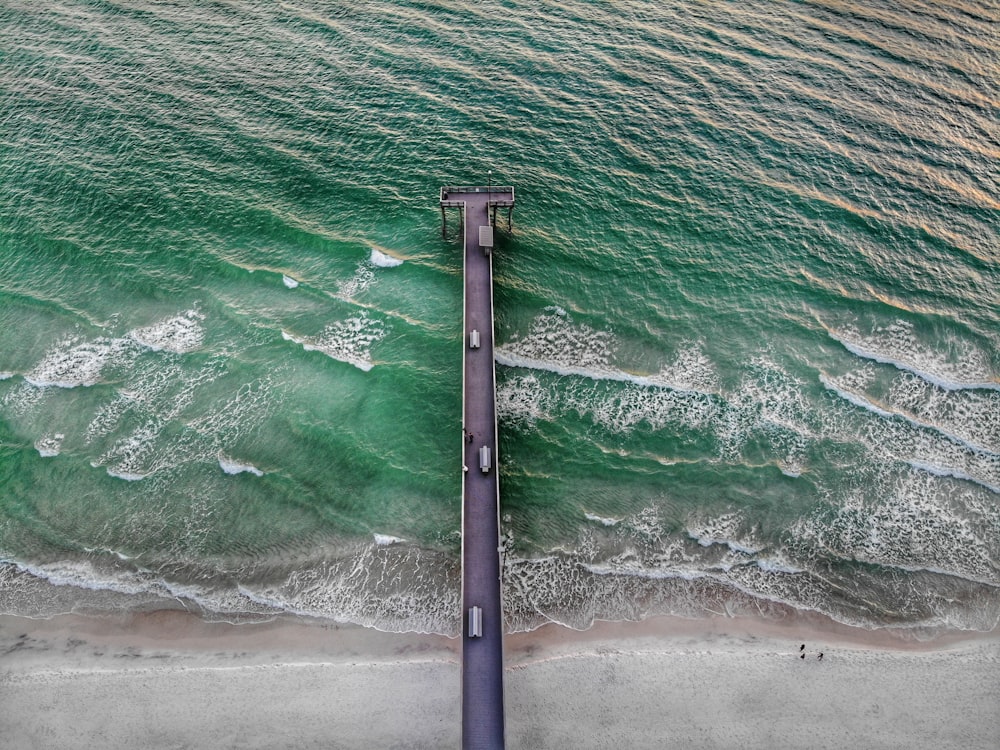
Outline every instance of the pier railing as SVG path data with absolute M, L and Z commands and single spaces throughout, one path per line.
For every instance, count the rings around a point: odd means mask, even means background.
M 452 200 L 448 197 L 455 194 L 482 193 L 488 193 L 488 202 L 490 206 L 504 207 L 514 206 L 514 186 L 446 186 L 441 188 L 440 202 L 442 207 L 461 207 L 465 201 L 459 200 Z M 495 200 L 491 198 L 495 194 L 502 194 L 505 198 Z

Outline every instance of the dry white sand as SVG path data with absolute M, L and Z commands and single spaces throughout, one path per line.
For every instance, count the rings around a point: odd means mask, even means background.
M 601 624 L 582 634 L 553 626 L 506 639 L 507 748 L 984 748 L 1000 748 L 1000 633 L 963 639 L 959 635 L 923 644 L 799 617 L 782 625 L 747 619 L 684 620 L 657 617 L 643 623 Z M 383 634 L 359 628 L 285 622 L 250 626 L 211 625 L 183 613 L 166 612 L 99 620 L 68 616 L 44 622 L 0 616 L 0 744 L 7 748 L 456 748 L 460 746 L 460 642 L 435 636 Z M 804 641 L 807 659 L 798 658 Z

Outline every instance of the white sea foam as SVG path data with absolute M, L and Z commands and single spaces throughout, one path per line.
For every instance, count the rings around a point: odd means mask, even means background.
M 380 544 L 373 540 L 343 555 L 314 561 L 306 567 L 290 571 L 285 580 L 269 584 L 241 587 L 241 593 L 266 606 L 294 613 L 333 618 L 387 631 L 436 632 L 456 634 L 460 625 L 455 614 L 461 610 L 457 580 L 458 571 L 448 554 L 434 552 L 398 541 Z M 407 582 L 405 587 L 400 586 L 401 579 Z
M 716 398 L 718 380 L 714 367 L 697 344 L 687 343 L 679 350 L 674 361 L 655 374 L 645 375 L 628 372 L 614 366 L 609 362 L 616 347 L 610 333 L 595 330 L 584 324 L 575 324 L 562 308 L 550 307 L 533 321 L 530 332 L 523 337 L 513 336 L 511 341 L 495 350 L 496 362 L 507 367 L 547 372 L 580 379 L 580 382 L 544 383 L 532 374 L 504 377 L 498 388 L 498 413 L 506 420 L 531 424 L 538 419 L 552 419 L 564 411 L 591 415 L 596 422 L 613 431 L 626 432 L 645 422 L 654 431 L 672 425 L 695 429 L 714 417 L 718 409 Z M 611 392 L 599 384 L 611 381 L 624 384 L 624 389 Z
M 363 371 L 369 371 L 373 368 L 373 363 L 364 358 L 357 356 L 350 350 L 343 351 L 338 348 L 326 347 L 315 343 L 311 343 L 310 339 L 302 338 L 298 338 L 282 330 L 282 335 L 285 339 L 302 345 L 306 351 L 319 351 L 334 359 L 354 366 Z
M 130 481 L 142 480 L 165 466 L 162 458 L 158 461 L 153 454 L 157 446 L 157 440 L 165 425 L 164 420 L 154 418 L 119 440 L 96 461 L 91 464 L 97 466 L 106 466 L 107 473 L 111 476 Z
M 373 266 L 381 268 L 388 268 L 397 267 L 403 264 L 404 260 L 380 251 L 374 247 L 372 247 L 369 261 Z
M 967 439 L 967 435 L 955 434 L 936 425 L 926 425 L 908 415 L 896 413 L 871 403 L 861 395 L 838 387 L 838 381 L 826 378 L 825 385 L 848 402 L 861 407 L 883 419 L 869 421 L 862 430 L 850 420 L 829 419 L 830 435 L 849 443 L 860 443 L 865 446 L 876 464 L 895 461 L 905 463 L 942 476 L 949 476 L 974 482 L 993 491 L 1000 487 L 1000 454 L 986 450 Z
M 236 475 L 242 473 L 249 473 L 260 478 L 265 473 L 251 464 L 247 464 L 239 463 L 227 458 L 220 456 L 218 460 L 219 465 L 223 472 L 229 475 Z
M 166 351 L 174 353 L 185 353 L 196 350 L 202 345 L 204 338 L 204 329 L 200 322 L 204 320 L 204 315 L 193 309 L 180 314 L 160 321 L 150 326 L 134 329 L 128 334 L 133 340 L 154 351 Z
M 594 521 L 608 527 L 614 526 L 620 523 L 623 519 L 620 518 L 604 517 L 585 511 L 584 516 L 587 520 Z
M 375 280 L 375 272 L 374 267 L 368 261 L 363 261 L 358 265 L 353 276 L 348 280 L 341 284 L 338 290 L 338 296 L 344 299 L 352 299 L 367 289 Z
M 570 411 L 582 415 L 589 414 L 599 425 L 616 432 L 628 432 L 644 422 L 653 430 L 661 430 L 670 424 L 696 429 L 715 416 L 719 406 L 715 399 L 707 394 L 667 388 L 658 383 L 643 384 L 642 379 L 631 375 L 616 377 L 614 373 L 601 374 L 582 370 L 574 372 L 572 368 L 561 368 L 563 374 L 576 374 L 585 376 L 580 381 L 546 385 L 544 392 L 535 387 L 535 403 L 546 418 L 552 418 L 560 412 Z M 614 381 L 623 383 L 625 388 L 609 391 L 601 386 L 602 381 Z M 505 360 L 516 366 L 524 366 L 524 361 Z M 541 363 L 537 369 L 554 369 Z M 505 358 L 497 358 L 502 364 Z
M 891 418 L 896 415 L 887 409 L 882 408 L 859 394 L 845 388 L 838 384 L 838 382 L 824 373 L 819 374 L 819 380 L 827 389 L 832 391 L 846 401 L 871 412 L 883 418 Z
M 1000 548 L 995 530 L 1000 527 L 1000 510 L 981 489 L 969 484 L 965 489 L 944 483 L 934 475 L 923 471 L 909 470 L 900 473 L 888 472 L 870 481 L 871 487 L 858 490 L 844 498 L 836 509 L 821 508 L 813 515 L 796 522 L 791 529 L 793 543 L 808 551 L 818 549 L 841 558 L 911 570 L 921 569 L 941 572 L 974 581 L 1000 585 Z
M 592 563 L 581 563 L 582 569 L 599 576 L 607 576 L 650 579 L 676 579 L 688 581 L 717 577 L 717 574 L 696 565 L 667 559 L 648 560 L 644 561 L 627 554 Z
M 87 560 L 65 560 L 39 564 L 14 560 L 0 559 L 0 563 L 7 563 L 19 572 L 54 586 L 69 587 L 83 591 L 102 592 L 124 595 L 131 598 L 131 607 L 144 601 L 152 604 L 165 599 L 175 603 L 178 599 L 194 601 L 207 613 L 269 614 L 275 612 L 273 608 L 260 607 L 242 595 L 238 589 L 213 586 L 205 588 L 197 585 L 174 582 L 161 578 L 147 570 L 134 570 L 116 564 L 112 570 L 101 561 Z M 45 615 L 74 610 L 79 606 L 80 594 L 76 593 L 69 598 L 69 608 L 48 610 L 42 605 Z M 113 554 L 121 563 L 127 563 L 132 558 L 113 549 L 93 548 L 86 552 Z M 99 607 L 107 607 L 108 599 L 103 596 L 97 598 Z
M 506 356 L 526 362 L 542 363 L 541 369 L 550 369 L 557 372 L 565 369 L 573 373 L 612 371 L 610 359 L 614 351 L 614 341 L 610 332 L 596 330 L 585 324 L 577 324 L 561 309 L 547 308 L 545 312 L 534 319 L 528 333 L 523 336 L 515 334 L 503 348 Z
M 298 287 L 300 282 L 284 274 L 282 277 L 283 284 L 290 289 L 294 289 Z
M 149 478 L 189 463 L 204 463 L 217 462 L 221 470 L 228 474 L 248 473 L 263 477 L 263 472 L 251 464 L 234 461 L 226 456 L 234 437 L 252 430 L 269 412 L 269 399 L 250 383 L 239 389 L 236 395 L 224 404 L 217 404 L 209 408 L 179 431 L 169 428 L 176 416 L 141 410 L 136 413 L 147 416 L 145 424 L 121 436 L 97 459 L 91 462 L 93 466 L 105 466 L 108 474 L 117 478 L 133 481 Z M 112 432 L 117 431 L 121 424 L 112 422 L 109 427 Z
M 14 372 L 9 372 L 4 371 L 0 372 L 0 380 L 6 380 L 11 378 L 14 376 Z
M 1000 484 L 992 485 L 980 478 L 964 471 L 953 467 L 936 465 L 930 462 L 912 459 L 905 462 L 916 469 L 940 477 L 949 477 L 974 482 L 997 494 L 1000 494 Z
M 214 358 L 195 369 L 173 357 L 154 356 L 139 360 L 134 368 L 130 369 L 113 397 L 99 405 L 85 433 L 85 443 L 101 451 L 93 465 L 107 466 L 109 473 L 120 478 L 146 477 L 189 461 L 206 462 L 215 460 L 228 447 L 200 428 L 202 419 L 214 412 L 213 408 L 202 405 L 201 416 L 185 426 L 179 420 L 180 416 L 195 400 L 200 388 L 221 376 L 226 371 L 219 367 L 220 358 Z
M 53 457 L 59 455 L 63 441 L 66 436 L 62 433 L 49 433 L 35 441 L 34 446 L 42 457 Z
M 112 575 L 98 570 L 91 562 L 83 560 L 70 561 L 66 560 L 42 564 L 36 564 L 14 560 L 8 560 L 20 571 L 44 580 L 55 586 L 68 586 L 99 591 L 114 591 L 120 593 L 135 595 L 149 591 L 149 582 L 139 575 L 124 573 Z
M 979 583 L 978 576 L 955 576 L 954 570 L 942 569 L 949 579 L 921 583 L 934 589 L 926 594 L 914 591 L 912 578 L 904 577 L 872 582 L 877 588 L 871 592 L 864 583 L 866 576 L 829 569 L 824 564 L 814 570 L 808 563 L 822 547 L 810 543 L 791 555 L 780 549 L 757 556 L 734 552 L 718 545 L 696 548 L 691 555 L 667 551 L 674 544 L 666 539 L 662 553 L 641 552 L 631 549 L 596 560 L 570 553 L 529 559 L 507 557 L 503 576 L 515 593 L 505 611 L 515 629 L 537 626 L 546 620 L 562 622 L 573 627 L 586 627 L 595 619 L 630 619 L 658 612 L 678 614 L 746 614 L 785 617 L 788 607 L 824 613 L 843 623 L 875 627 L 885 624 L 883 614 L 897 617 L 904 612 L 920 624 L 934 624 L 942 611 L 952 612 L 940 595 L 953 591 L 960 597 L 973 591 L 952 577 Z M 964 627 L 976 627 L 980 621 L 993 628 L 996 609 L 984 618 L 966 611 L 958 617 Z M 933 566 L 911 568 L 906 561 L 897 568 L 933 570 Z M 846 568 L 855 570 L 854 558 L 847 558 Z M 870 596 L 886 603 L 873 605 Z
M 275 395 L 270 377 L 243 384 L 223 403 L 217 403 L 188 424 L 191 431 L 181 439 L 177 439 L 163 448 L 161 462 L 171 465 L 185 461 L 202 462 L 219 461 L 223 460 L 235 466 L 244 466 L 251 474 L 255 468 L 228 458 L 234 440 L 256 429 L 278 406 L 281 400 Z
M 619 370 L 612 367 L 591 367 L 569 364 L 560 364 L 552 361 L 535 359 L 518 354 L 505 347 L 496 347 L 495 352 L 495 359 L 497 363 L 505 366 L 546 371 L 561 375 L 582 377 L 597 381 L 614 381 L 632 384 L 641 387 L 667 389 L 692 392 L 705 392 L 689 387 L 688 382 L 681 385 L 675 383 L 663 373 L 651 375 L 640 375 Z
M 742 514 L 733 512 L 710 518 L 700 517 L 692 517 L 688 522 L 686 530 L 689 537 L 694 540 L 702 547 L 710 547 L 714 545 L 724 545 L 734 552 L 745 555 L 755 555 L 763 550 L 764 546 L 750 539 L 743 531 L 746 521 Z
M 855 355 L 913 373 L 925 380 L 947 390 L 972 389 L 985 389 L 1000 390 L 1000 377 L 991 369 L 987 355 L 979 348 L 968 342 L 952 338 L 941 345 L 945 352 L 930 347 L 919 340 L 911 323 L 901 320 L 883 327 L 877 327 L 867 336 L 853 327 L 836 330 L 828 328 L 828 334 Z
M 532 375 L 501 381 L 497 394 L 502 417 L 529 422 L 541 415 L 550 420 L 565 412 L 591 416 L 596 423 L 613 432 L 628 432 L 643 424 L 651 430 L 707 430 L 716 438 L 722 458 L 739 461 L 741 448 L 750 440 L 771 445 L 778 468 L 789 477 L 800 477 L 808 467 L 807 443 L 821 434 L 825 426 L 808 399 L 805 385 L 763 355 L 754 358 L 735 393 L 720 394 L 714 369 L 695 344 L 680 352 L 675 363 L 656 376 L 638 376 L 604 367 L 597 369 L 561 365 L 548 361 L 541 362 L 499 351 L 498 363 L 583 377 L 578 380 L 553 383 Z M 621 382 L 625 387 L 610 389 L 601 384 L 608 381 Z
M 717 376 L 714 366 L 697 344 L 689 343 L 680 348 L 674 361 L 655 374 L 642 375 L 625 371 L 611 364 L 611 360 L 617 347 L 610 332 L 596 330 L 585 324 L 575 324 L 563 309 L 554 306 L 548 308 L 532 322 L 531 330 L 524 336 L 513 336 L 510 341 L 495 350 L 496 361 L 502 365 L 547 371 L 562 375 L 584 377 L 595 380 L 608 380 L 631 383 L 641 387 L 664 388 L 704 393 L 717 391 Z
M 371 319 L 364 310 L 358 315 L 329 325 L 316 337 L 298 337 L 286 331 L 282 330 L 282 337 L 286 340 L 302 345 L 305 350 L 321 352 L 332 358 L 352 365 L 364 371 L 370 371 L 374 365 L 371 356 L 371 347 L 383 338 L 389 330 L 382 321 Z
M 110 367 L 120 368 L 135 360 L 140 351 L 136 343 L 151 350 L 179 353 L 191 351 L 201 346 L 204 334 L 200 321 L 205 318 L 197 310 L 190 310 L 150 326 L 131 330 L 127 336 L 120 338 L 99 337 L 90 341 L 75 337 L 63 340 L 50 349 L 42 359 L 25 374 L 25 381 L 36 387 L 53 386 L 67 388 L 93 385 L 99 382 L 104 371 Z
M 113 555 L 122 561 L 127 561 L 133 559 L 133 557 L 125 554 L 113 549 L 105 547 L 97 548 L 93 548 L 85 547 L 84 550 L 89 553 L 104 553 Z
M 955 409 L 947 410 L 940 405 L 944 399 L 936 400 L 927 411 L 946 424 L 941 424 L 923 419 L 893 404 L 879 405 L 864 395 L 853 390 L 844 382 L 821 373 L 819 377 L 821 383 L 844 400 L 884 418 L 899 418 L 918 428 L 937 432 L 948 439 L 961 444 L 973 451 L 997 453 L 997 446 L 982 444 L 972 441 L 978 437 L 985 438 L 985 443 L 999 440 L 997 426 L 1000 422 L 1000 397 L 977 398 L 978 394 L 953 393 L 952 398 L 961 398 L 965 402 Z M 974 399 L 970 409 L 969 399 Z M 980 422 L 988 423 L 980 427 Z
M 673 389 L 702 393 L 719 393 L 718 374 L 715 367 L 700 345 L 694 342 L 687 342 L 679 347 L 673 362 L 663 367 L 659 373 L 651 377 L 652 384 Z
M 99 338 L 91 341 L 81 341 L 77 339 L 64 340 L 51 349 L 24 377 L 27 382 L 37 387 L 52 386 L 66 388 L 72 388 L 80 386 L 91 386 L 99 382 L 103 370 L 111 363 L 120 363 L 129 352 L 130 346 L 126 339 Z
M 903 373 L 894 380 L 888 398 L 895 408 L 913 415 L 915 420 L 928 424 L 933 424 L 964 441 L 1000 455 L 1000 391 L 946 391 L 926 382 L 914 375 Z
M 691 429 L 697 429 L 716 417 L 719 405 L 714 397 L 687 391 L 677 391 L 660 387 L 644 387 L 623 378 L 624 388 L 608 391 L 599 379 L 589 377 L 558 383 L 543 383 L 533 374 L 504 379 L 498 390 L 498 406 L 503 417 L 530 423 L 536 419 L 556 419 L 559 414 L 567 412 L 591 416 L 595 422 L 614 432 L 627 432 L 644 423 L 654 430 L 659 430 L 671 425 Z
M 380 546 L 384 546 L 402 543 L 406 541 L 405 539 L 394 536 L 375 533 L 373 536 L 375 544 Z
M 106 471 L 108 475 L 117 478 L 127 481 L 139 481 L 145 479 L 148 475 L 113 469 L 109 467 Z
M 0 402 L 6 407 L 7 413 L 14 416 L 23 416 L 35 409 L 46 400 L 49 395 L 49 389 L 42 387 L 38 387 L 22 380 L 21 382 L 13 386 L 11 390 L 6 393 Z
M 524 425 L 531 424 L 540 419 L 549 419 L 548 412 L 551 405 L 551 392 L 542 385 L 533 373 L 521 374 L 504 374 L 497 384 L 497 409 L 498 417 L 506 422 Z
M 806 569 L 789 564 L 787 561 L 780 557 L 759 558 L 755 563 L 757 567 L 766 572 L 772 573 L 795 574 L 800 574 L 806 572 Z

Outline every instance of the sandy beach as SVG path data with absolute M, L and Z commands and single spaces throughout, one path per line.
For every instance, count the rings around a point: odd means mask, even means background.
M 552 626 L 506 638 L 507 747 L 511 748 L 732 748 L 996 748 L 1000 740 L 1000 634 L 959 634 L 924 642 L 844 627 L 815 617 L 773 622 L 742 618 L 698 620 L 658 617 L 639 623 L 599 623 L 584 633 Z M 251 625 L 210 624 L 186 613 L 171 611 L 106 618 L 67 616 L 42 621 L 0 616 L 0 732 L 6 748 L 457 748 L 460 744 L 460 641 L 439 636 L 383 633 L 350 626 L 283 621 Z

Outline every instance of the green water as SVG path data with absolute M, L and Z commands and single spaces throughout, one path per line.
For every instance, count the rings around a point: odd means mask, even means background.
M 0 10 L 0 500 L 0 608 L 24 614 L 148 606 L 196 606 L 210 618 L 236 619 L 294 612 L 397 630 L 458 630 L 460 499 L 461 261 L 455 226 L 441 239 L 438 187 L 492 180 L 517 187 L 513 236 L 501 238 L 495 261 L 506 607 L 511 629 L 668 613 L 811 611 L 870 627 L 991 629 L 1000 617 L 1000 195 L 996 13 L 979 5 L 641 2 L 362 3 L 5 2 Z

